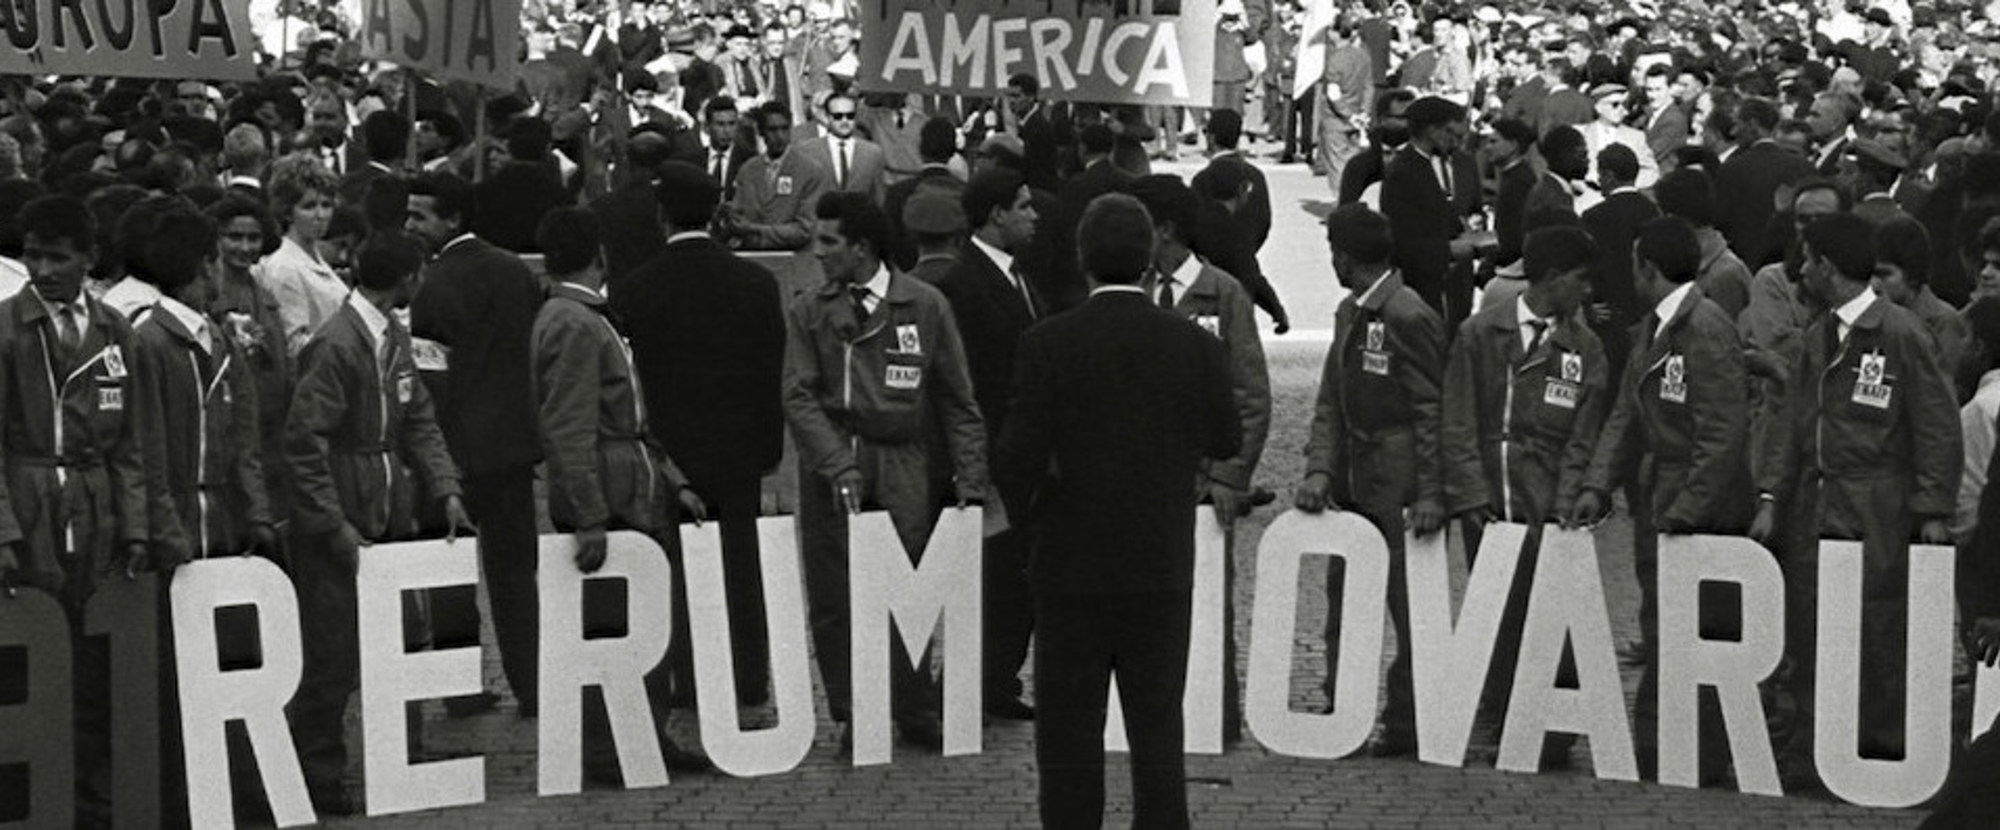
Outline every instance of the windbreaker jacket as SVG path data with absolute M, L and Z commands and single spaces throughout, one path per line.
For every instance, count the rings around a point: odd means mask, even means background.
M 1243 432 L 1240 452 L 1230 459 L 1205 462 L 1205 475 L 1236 490 L 1249 490 L 1270 430 L 1272 403 L 1267 365 L 1249 293 L 1228 273 L 1204 262 L 1199 275 L 1176 300 L 1174 311 L 1222 342 L 1229 356 L 1234 400 Z M 1149 297 L 1156 291 L 1157 276 L 1148 285 Z
M 1485 506 L 1501 519 L 1539 523 L 1571 504 L 1580 490 L 1609 401 L 1608 363 L 1599 338 L 1573 316 L 1555 325 L 1532 353 L 1523 353 L 1515 304 L 1504 304 L 1481 311 L 1462 323 L 1447 361 L 1441 441 L 1447 508 L 1453 515 Z
M 1438 449 L 1446 334 L 1441 318 L 1393 272 L 1385 275 L 1362 305 L 1351 292 L 1338 306 L 1334 341 L 1323 369 L 1312 426 L 1306 448 L 1307 472 L 1327 474 L 1348 502 L 1382 499 L 1402 506 L 1425 500 L 1443 505 Z
M 154 544 L 181 560 L 243 553 L 251 525 L 272 523 L 262 464 L 257 380 L 251 365 L 220 326 L 210 325 L 212 352 L 203 351 L 194 334 L 174 315 L 155 305 L 134 328 L 138 371 L 149 379 L 136 411 L 140 414 L 150 494 L 150 520 Z
M 1735 322 L 1697 287 L 1692 287 L 1657 337 L 1651 319 L 1643 320 L 1630 332 L 1635 349 L 1620 381 L 1616 401 L 1602 431 L 1584 487 L 1603 494 L 1634 478 L 1641 457 L 1650 453 L 1654 457 L 1653 479 L 1649 481 L 1655 525 L 1665 532 L 1738 532 L 1745 528 L 1756 503 L 1748 465 L 1750 410 L 1747 377 Z
M 987 480 L 985 427 L 974 394 L 957 325 L 945 298 L 936 288 L 903 274 L 893 274 L 887 292 L 868 319 L 857 321 L 846 283 L 832 281 L 794 301 L 787 315 L 788 336 L 783 388 L 786 415 L 804 468 L 829 479 L 859 468 L 855 451 L 859 442 L 898 445 L 921 441 L 931 418 L 941 422 L 960 492 L 977 493 Z
M 424 477 L 425 491 L 440 499 L 460 494 L 459 477 L 438 426 L 426 385 L 419 380 L 407 332 L 392 319 L 389 326 L 390 354 L 385 364 L 379 361 L 361 315 L 345 303 L 300 353 L 297 391 L 287 422 L 285 447 L 295 476 L 295 527 L 304 534 L 328 534 L 350 522 L 365 540 L 385 539 L 411 533 L 415 528 L 412 470 Z

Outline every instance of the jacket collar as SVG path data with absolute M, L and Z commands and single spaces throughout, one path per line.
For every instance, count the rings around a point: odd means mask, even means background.
M 603 293 L 578 284 L 566 282 L 558 282 L 551 291 L 551 296 L 567 299 L 595 309 L 601 309 L 606 305 L 607 299 Z
M 1405 283 L 1399 271 L 1392 269 L 1379 278 L 1364 294 L 1360 307 L 1372 312 L 1379 312 L 1386 304 L 1390 297 L 1401 291 Z

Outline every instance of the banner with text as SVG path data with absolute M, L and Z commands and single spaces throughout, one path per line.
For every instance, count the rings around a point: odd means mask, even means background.
M 863 90 L 998 96 L 1012 75 L 1025 72 L 1039 78 L 1044 99 L 1108 103 L 1207 106 L 1211 101 L 1217 9 L 1214 0 L 1049 0 L 1042 2 L 1003 0 L 961 0 L 949 4 L 922 0 L 863 0 L 858 85 Z
M 249 80 L 256 78 L 255 45 L 250 28 L 247 0 L 8 0 L 0 5 L 0 26 L 6 29 L 7 46 L 0 50 L 0 74 L 125 76 L 129 77 Z
M 359 39 L 363 56 L 424 72 L 440 80 L 459 80 L 502 89 L 511 89 L 519 76 L 521 0 L 359 0 L 360 22 Z

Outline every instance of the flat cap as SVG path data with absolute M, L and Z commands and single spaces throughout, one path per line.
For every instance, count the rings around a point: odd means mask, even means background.
M 1856 139 L 1852 144 L 1850 150 L 1852 157 L 1862 164 L 1899 172 L 1907 169 L 1908 163 L 1905 156 L 1876 139 Z

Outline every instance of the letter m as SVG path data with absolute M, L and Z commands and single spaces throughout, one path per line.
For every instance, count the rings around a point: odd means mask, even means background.
M 941 516 L 921 556 L 913 564 L 887 513 L 877 512 L 850 517 L 850 615 L 854 761 L 857 765 L 889 763 L 891 714 L 890 685 L 890 627 L 899 632 L 910 659 L 919 663 L 938 623 L 943 622 L 945 755 L 977 753 L 981 749 L 982 521 L 979 509 L 947 510 Z

